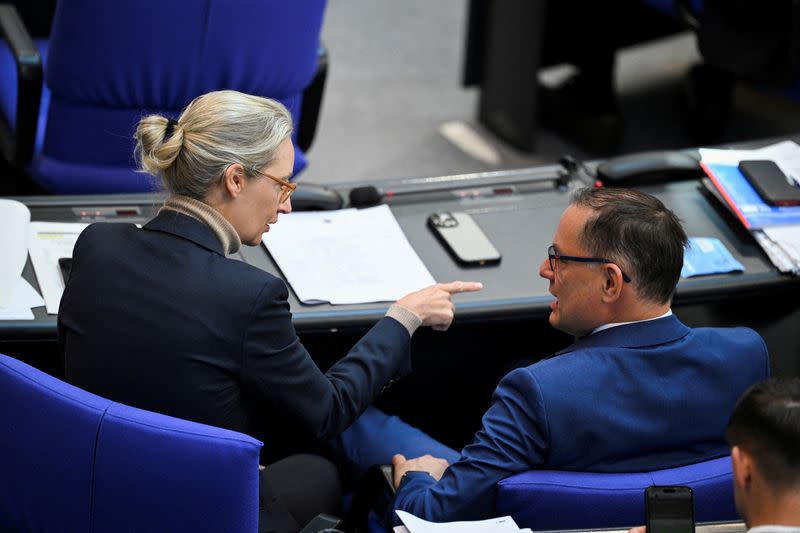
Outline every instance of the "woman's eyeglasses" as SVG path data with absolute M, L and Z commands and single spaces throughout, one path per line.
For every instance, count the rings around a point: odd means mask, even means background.
M 258 173 L 261 175 L 271 179 L 281 185 L 281 190 L 279 202 L 281 204 L 287 201 L 291 195 L 297 187 L 296 183 L 292 183 L 287 180 L 273 176 L 269 174 L 263 173 Z

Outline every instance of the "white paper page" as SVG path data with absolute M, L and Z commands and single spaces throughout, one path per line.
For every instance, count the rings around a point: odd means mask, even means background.
M 752 234 L 761 248 L 768 256 L 775 267 L 782 272 L 792 272 L 800 274 L 800 270 L 792 259 L 782 247 L 765 234 L 763 230 L 752 231 Z
M 757 159 L 764 159 L 773 160 L 781 169 L 790 178 L 800 185 L 800 145 L 792 141 L 785 141 L 765 147 L 755 151 L 759 157 Z
M 343 304 L 394 301 L 408 293 L 435 283 L 434 279 L 408 241 L 387 205 L 364 209 L 348 209 L 333 211 L 299 212 L 283 215 L 278 223 L 263 235 L 263 242 L 297 295 L 301 302 Z
M 79 235 L 89 224 L 76 223 L 31 222 L 30 227 L 29 250 L 34 269 L 49 314 L 57 314 L 60 301 L 64 287 L 57 259 L 64 257 L 71 257 L 75 242 Z
M 12 289 L 10 299 L 5 307 L 0 307 L 0 320 L 31 320 L 35 318 L 30 308 L 44 305 L 44 301 L 38 293 L 24 278 L 19 277 Z
M 710 149 L 702 148 L 698 150 L 703 161 L 732 165 L 736 165 L 743 160 L 755 160 L 764 159 L 774 161 L 785 174 L 800 185 L 800 145 L 792 141 L 783 141 L 778 143 L 754 150 L 740 150 Z
M 396 512 L 407 529 L 411 533 L 519 533 L 519 528 L 511 517 L 507 516 L 477 521 L 467 521 L 436 523 L 427 521 L 416 517 L 409 513 L 398 510 Z
M 30 219 L 30 212 L 28 207 L 19 201 L 0 198 L 0 250 L 2 250 L 2 259 L 0 259 L 0 306 L 8 306 L 11 302 L 17 281 L 22 272 L 28 256 L 28 230 Z
M 767 227 L 763 229 L 764 233 L 774 242 L 780 246 L 783 250 L 793 261 L 796 269 L 800 267 L 800 225 L 790 225 L 786 226 L 777 226 Z

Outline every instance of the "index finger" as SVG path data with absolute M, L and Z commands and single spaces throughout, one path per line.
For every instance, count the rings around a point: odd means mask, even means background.
M 454 281 L 452 282 L 439 284 L 440 288 L 451 294 L 463 292 L 473 292 L 481 290 L 483 287 L 482 283 L 478 282 L 472 282 Z

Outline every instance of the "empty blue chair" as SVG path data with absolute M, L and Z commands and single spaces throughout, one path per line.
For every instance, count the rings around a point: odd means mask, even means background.
M 731 459 L 728 456 L 682 467 L 639 473 L 600 473 L 533 470 L 509 477 L 499 482 L 496 499 L 497 516 L 511 515 L 519 526 L 539 530 L 606 528 L 624 528 L 645 524 L 644 490 L 651 485 L 679 485 L 692 487 L 694 493 L 695 521 L 700 522 L 735 520 L 739 518 L 734 504 Z
M 10 158 L 46 190 L 56 193 L 104 193 L 149 191 L 157 186 L 148 175 L 135 172 L 132 135 L 140 117 L 153 111 L 175 117 L 195 97 L 213 90 L 230 89 L 280 100 L 291 111 L 297 126 L 294 139 L 296 146 L 295 175 L 307 164 L 304 153 L 313 139 L 326 71 L 326 58 L 320 46 L 320 33 L 326 0 L 198 0 L 111 2 L 100 0 L 58 0 L 49 40 L 26 41 L 24 35 L 12 49 L 0 42 L 0 111 L 13 134 L 15 150 Z M 35 92 L 36 80 L 22 79 L 34 73 L 40 58 L 45 82 L 41 98 Z M 0 16 L 13 17 L 4 9 Z M 15 26 L 4 21 L 3 28 Z
M 244 434 L 166 416 L 122 405 L 86 392 L 5 355 L 0 356 L 0 531 L 90 532 L 147 531 L 217 531 L 254 533 L 258 527 L 259 453 L 262 443 Z

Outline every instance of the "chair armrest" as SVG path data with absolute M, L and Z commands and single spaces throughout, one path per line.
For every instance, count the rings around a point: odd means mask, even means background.
M 317 60 L 317 69 L 313 79 L 309 86 L 304 90 L 299 119 L 297 144 L 303 151 L 307 151 L 310 147 L 314 139 L 322 101 L 322 97 L 326 81 L 328 68 L 328 54 L 327 50 L 322 43 L 320 43 Z
M 43 83 L 43 70 L 41 57 L 21 19 L 15 7 L 10 4 L 0 4 L 0 36 L 6 40 L 13 55 L 17 66 L 18 80 L 15 136 L 12 153 L 7 155 L 12 162 L 19 166 L 23 166 L 29 162 L 33 155 L 38 122 L 38 116 Z

